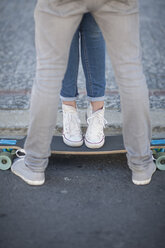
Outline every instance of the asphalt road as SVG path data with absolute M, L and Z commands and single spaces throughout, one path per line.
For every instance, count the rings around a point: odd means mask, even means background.
M 125 155 L 105 155 L 107 156 L 77 157 L 52 157 L 46 172 L 46 181 L 45 185 L 37 187 L 29 186 L 9 171 L 0 171 L 0 247 L 3 248 L 30 248 L 43 248 L 47 247 L 64 248 L 130 248 L 165 248 L 165 172 L 161 171 L 157 171 L 154 175 L 151 184 L 144 186 L 136 186 L 131 183 L 131 173 L 127 166 Z

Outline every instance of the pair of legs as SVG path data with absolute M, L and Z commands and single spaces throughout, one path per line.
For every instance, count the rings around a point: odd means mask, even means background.
M 63 103 L 71 106 L 76 107 L 76 99 L 78 95 L 77 80 L 78 76 L 79 62 L 80 53 L 79 55 L 79 42 L 80 40 L 81 54 L 81 59 L 86 81 L 86 88 L 88 99 L 91 103 L 93 107 L 94 111 L 95 111 L 103 107 L 104 103 L 105 85 L 105 44 L 104 39 L 100 30 L 97 24 L 94 19 L 90 13 L 86 13 L 83 17 L 81 22 L 74 36 L 71 44 L 69 57 L 68 64 L 64 79 L 62 83 L 62 87 L 60 97 Z
M 99 26 L 104 36 L 115 74 L 116 81 L 119 87 L 123 120 L 123 135 L 125 147 L 127 151 L 128 164 L 132 172 L 132 179 L 134 183 L 144 184 L 150 181 L 155 168 L 150 150 L 151 128 L 149 113 L 149 107 L 148 90 L 142 68 L 141 59 L 141 53 L 139 37 L 139 23 L 138 4 L 137 0 L 117 1 L 110 1 L 100 0 L 94 1 L 90 0 L 74 1 L 66 1 L 53 0 L 48 2 L 39 0 L 35 12 L 36 36 L 37 60 L 36 78 L 32 92 L 29 129 L 25 145 L 26 155 L 24 162 L 31 173 L 44 176 L 44 171 L 47 166 L 50 153 L 50 145 L 52 138 L 56 121 L 60 91 L 62 82 L 67 66 L 71 41 L 76 30 L 82 19 L 83 14 L 90 11 Z M 12 170 L 21 176 L 23 172 L 18 173 L 18 167 Z
M 72 146 L 81 146 L 83 143 L 83 137 L 81 132 L 79 116 L 78 115 L 76 105 L 76 99 L 78 95 L 77 80 L 78 76 L 79 62 L 79 43 L 81 50 L 81 59 L 86 81 L 86 85 L 87 97 L 90 102 L 92 106 L 93 112 L 97 111 L 104 112 L 103 105 L 104 107 L 105 81 L 105 44 L 104 39 L 100 30 L 97 24 L 94 19 L 90 13 L 86 13 L 83 17 L 81 22 L 73 38 L 71 45 L 68 63 L 68 65 L 62 85 L 60 96 L 62 101 L 63 117 L 63 140 L 67 145 Z M 88 122 L 90 121 L 87 131 L 88 137 L 88 142 L 85 137 L 85 143 L 88 147 L 93 148 L 97 148 L 101 147 L 104 143 L 104 134 L 103 130 L 104 126 L 104 121 L 102 121 L 102 125 L 99 125 L 100 119 L 104 118 L 104 114 L 93 114 L 93 118 L 89 118 Z M 93 134 L 90 130 L 94 130 Z M 97 128 L 94 128 L 96 124 Z

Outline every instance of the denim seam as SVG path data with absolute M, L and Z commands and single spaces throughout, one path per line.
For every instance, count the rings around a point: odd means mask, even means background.
M 75 96 L 76 98 L 79 94 L 78 95 L 77 81 L 79 68 L 78 66 L 77 69 L 75 76 L 76 74 L 75 79 L 75 83 L 76 81 L 75 86 Z M 78 32 L 78 40 L 79 42 L 80 35 Z M 80 60 L 79 48 L 78 49 L 78 54 Z M 79 63 L 79 62 L 78 61 L 78 63 Z
M 89 62 L 87 53 L 86 44 L 85 35 L 81 35 L 82 37 L 83 42 L 84 40 L 84 44 L 83 48 L 85 60 L 85 65 L 87 73 L 88 78 L 89 88 L 91 90 L 92 96 L 93 94 L 92 79 L 92 77 L 90 71 Z M 87 86 L 86 87 L 87 89 Z

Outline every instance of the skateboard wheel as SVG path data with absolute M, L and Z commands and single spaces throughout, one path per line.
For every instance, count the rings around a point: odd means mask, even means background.
M 163 152 L 161 152 L 157 154 L 156 165 L 159 170 L 165 170 L 165 153 Z
M 10 153 L 8 152 L 4 152 L 0 153 L 0 169 L 3 170 L 7 170 L 11 167 L 12 161 L 12 157 Z

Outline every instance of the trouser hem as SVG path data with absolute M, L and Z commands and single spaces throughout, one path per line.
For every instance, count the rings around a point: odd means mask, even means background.
M 87 100 L 91 102 L 104 101 L 105 100 L 105 96 L 97 97 L 91 97 L 87 96 Z

